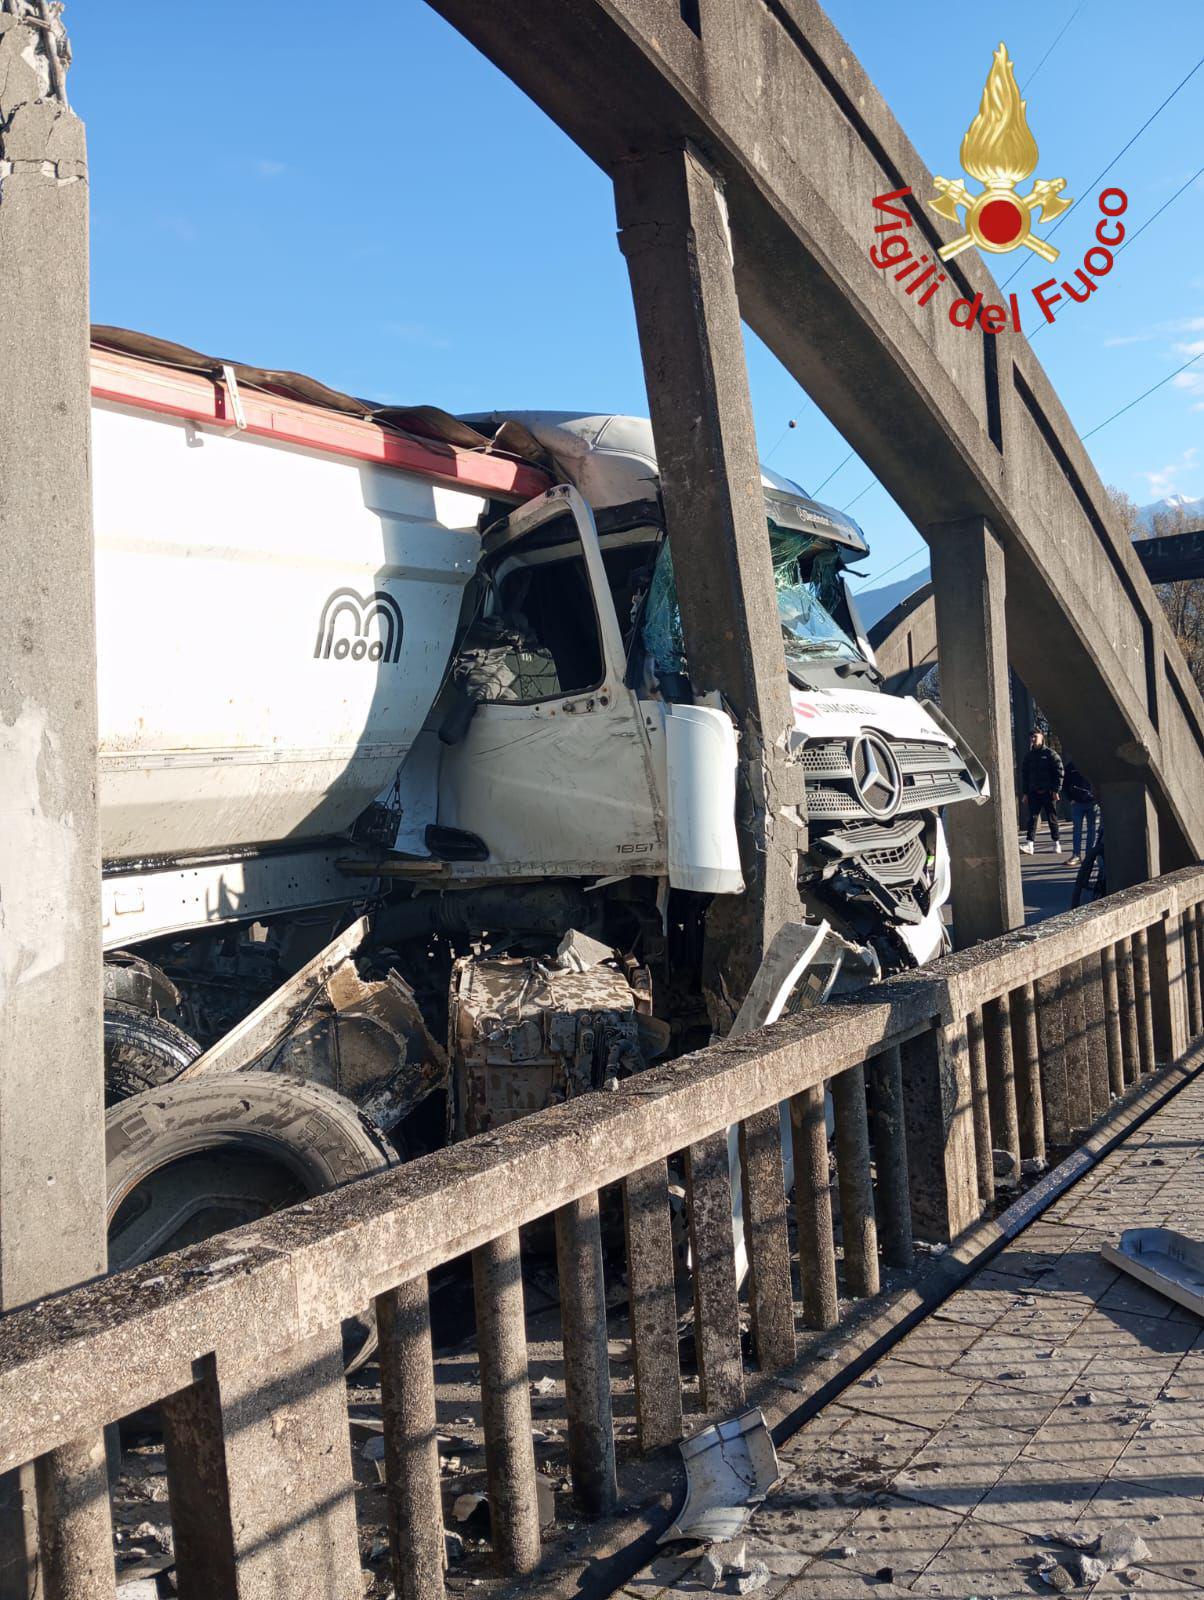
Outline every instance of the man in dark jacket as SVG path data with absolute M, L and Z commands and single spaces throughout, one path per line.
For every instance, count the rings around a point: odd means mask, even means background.
M 1056 806 L 1063 784 L 1063 764 L 1056 751 L 1049 747 L 1040 731 L 1034 730 L 1022 766 L 1022 781 L 1027 800 L 1029 816 L 1026 842 L 1021 847 L 1022 853 L 1033 854 L 1039 817 L 1044 814 L 1047 820 L 1055 854 L 1061 852 Z

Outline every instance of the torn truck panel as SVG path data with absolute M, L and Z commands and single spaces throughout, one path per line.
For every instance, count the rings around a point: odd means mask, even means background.
M 502 957 L 490 960 L 464 956 L 454 965 L 451 987 L 449 1026 L 457 1137 L 477 1133 L 604 1085 L 608 1079 L 629 1075 L 644 1066 L 637 990 L 647 990 L 648 973 L 638 968 L 635 988 L 626 973 L 607 963 L 592 964 L 586 970 L 560 969 L 533 958 Z
M 264 1065 L 270 1070 L 329 1087 L 350 1098 L 380 1129 L 391 1131 L 430 1094 L 448 1085 L 447 1051 L 431 1036 L 411 989 L 395 968 L 380 979 L 365 979 L 349 957 L 328 979 L 323 996 L 282 1042 Z
M 1100 1252 L 1105 1261 L 1204 1319 L 1204 1241 L 1191 1238 L 1166 1227 L 1128 1229 L 1123 1232 L 1118 1247 L 1105 1243 Z
M 430 1034 L 411 988 L 398 971 L 388 967 L 383 975 L 368 975 L 368 918 L 360 918 L 336 937 L 244 1019 L 180 1074 L 185 1080 L 255 1069 L 283 1074 L 334 1089 L 351 1100 L 383 1130 L 390 1131 L 429 1094 L 448 1085 L 447 1051 Z
M 680 1513 L 657 1543 L 678 1540 L 720 1542 L 738 1537 L 752 1513 L 778 1481 L 780 1468 L 772 1439 L 760 1409 L 753 1408 L 736 1417 L 709 1427 L 679 1445 L 687 1474 L 687 1494 Z

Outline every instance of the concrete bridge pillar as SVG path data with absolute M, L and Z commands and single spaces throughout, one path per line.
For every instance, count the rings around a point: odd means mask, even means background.
M 64 98 L 65 35 L 43 7 L 20 0 L 0 13 L 0 257 L 4 264 L 4 310 L 0 322 L 0 581 L 5 625 L 0 638 L 0 1204 L 0 1313 L 104 1272 L 106 1262 L 101 1009 L 100 858 L 96 797 L 96 685 L 89 449 L 89 360 L 87 206 L 84 130 Z M 52 1521 L 39 1595 L 113 1594 L 111 1527 L 99 1439 L 53 1453 L 39 1465 L 37 1497 Z M 0 1477 L 0 1600 L 24 1600 L 38 1579 L 29 1553 L 35 1495 L 32 1472 Z
M 924 528 L 923 533 L 930 546 L 943 708 L 985 766 L 990 779 L 993 800 L 984 806 L 960 805 L 948 809 L 946 820 L 952 863 L 954 937 L 959 949 L 1023 924 L 1023 901 L 1017 845 L 1005 610 L 1004 552 L 989 525 L 981 517 Z
M 1161 874 L 1158 819 L 1149 786 L 1139 778 L 1131 780 L 1101 783 L 1097 791 L 1104 830 L 1108 888 L 1110 892 L 1131 887 Z
M 695 693 L 719 689 L 735 712 L 741 733 L 738 808 L 746 894 L 717 897 L 708 922 L 708 989 L 740 1002 L 776 929 L 797 911 L 797 851 L 805 846 L 805 823 L 796 826 L 781 813 L 805 800 L 800 769 L 784 770 L 778 741 L 794 721 L 781 641 L 726 208 L 719 185 L 698 154 L 687 146 L 623 162 L 614 172 L 620 243 L 630 275 L 666 516 L 672 544 L 685 641 Z

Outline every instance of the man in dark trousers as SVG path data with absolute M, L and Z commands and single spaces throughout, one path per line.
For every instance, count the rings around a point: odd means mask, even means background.
M 1047 820 L 1055 854 L 1061 852 L 1056 806 L 1063 784 L 1063 764 L 1056 751 L 1049 747 L 1040 731 L 1034 730 L 1030 739 L 1030 747 L 1024 758 L 1022 766 L 1022 781 L 1027 800 L 1029 817 L 1026 842 L 1021 846 L 1022 853 L 1033 854 L 1039 817 L 1044 814 Z

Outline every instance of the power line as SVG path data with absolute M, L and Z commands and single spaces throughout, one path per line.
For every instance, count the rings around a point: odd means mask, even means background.
M 884 578 L 900 567 L 916 557 L 924 547 L 920 547 L 907 553 L 898 561 L 879 574 L 868 575 L 857 592 L 861 592 L 870 582 L 879 583 Z
M 872 478 L 861 491 L 842 507 L 840 508 L 842 512 L 847 511 L 874 486 L 879 481 L 875 478 Z
M 1121 244 L 1117 251 L 1117 255 L 1133 244 L 1140 235 L 1181 195 L 1204 173 L 1203 165 L 1150 217 L 1131 235 Z
M 855 450 L 850 450 L 843 460 L 832 470 L 818 486 L 813 493 L 812 498 L 817 497 L 822 490 L 853 457 L 856 453 Z
M 1165 98 L 1129 140 L 1085 188 L 1085 193 L 1093 192 L 1096 186 L 1110 171 L 1204 64 L 1203 55 L 1187 74 Z M 1077 202 L 1072 202 L 1070 208 L 1054 222 L 1045 237 L 1050 238 L 1073 212 Z M 1024 259 L 1005 281 L 1003 288 L 1007 287 L 1029 262 Z
M 1026 91 L 1075 19 L 1084 8 L 1088 0 L 1080 0 L 1079 4 L 1059 32 L 1033 71 L 1021 86 L 1021 95 Z
M 1129 246 L 1198 179 L 1204 174 L 1204 167 L 1201 167 L 1154 213 L 1132 235 L 1127 237 L 1116 249 L 1115 254 L 1117 257 Z M 1052 324 L 1047 321 L 1038 325 L 1030 339 L 1034 337 L 1044 329 Z
M 1159 381 L 1088 432 L 1080 436 L 1084 441 L 1133 408 L 1143 400 L 1177 376 L 1204 356 L 1203 349 L 1187 361 Z

